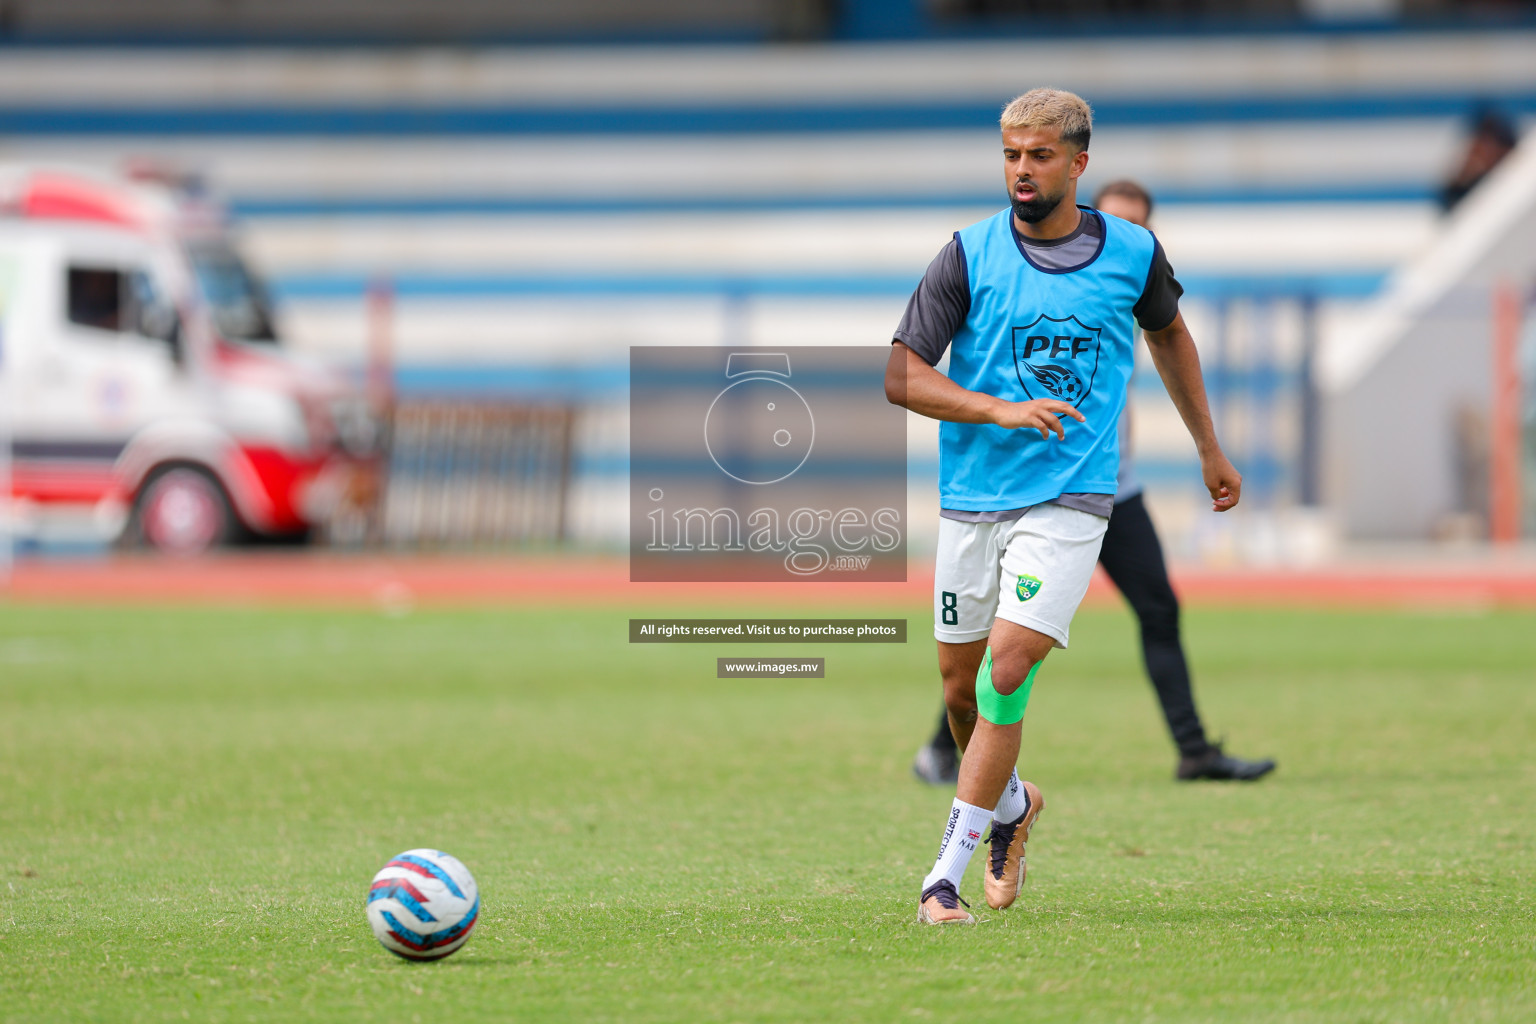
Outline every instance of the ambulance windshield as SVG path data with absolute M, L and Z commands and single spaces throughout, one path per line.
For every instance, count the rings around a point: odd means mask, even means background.
M 187 252 L 205 297 L 211 307 L 215 325 L 221 336 L 228 340 L 275 344 L 277 340 L 270 312 L 270 304 L 262 284 L 248 269 L 236 251 L 224 241 L 201 241 L 187 245 Z

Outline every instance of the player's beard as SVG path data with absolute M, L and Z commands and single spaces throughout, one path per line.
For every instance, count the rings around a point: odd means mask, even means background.
M 1065 193 L 1049 196 L 1039 189 L 1037 184 L 1035 197 L 1030 200 L 1020 200 L 1010 195 L 1013 212 L 1021 221 L 1031 224 L 1038 223 L 1051 215 L 1061 202 Z

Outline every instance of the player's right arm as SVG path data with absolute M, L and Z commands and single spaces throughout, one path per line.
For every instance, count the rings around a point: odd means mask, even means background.
M 935 368 L 970 311 L 970 291 L 964 253 L 956 236 L 935 257 L 911 299 L 895 334 L 885 379 L 887 400 L 922 415 L 951 422 L 993 424 L 1011 429 L 1036 429 L 1043 439 L 1064 438 L 1063 415 L 1084 422 L 1084 416 L 1068 403 L 1052 400 L 1013 402 L 963 388 Z
M 1064 438 L 1064 428 L 1060 416 L 1069 416 L 1081 422 L 1085 417 L 1069 403 L 1053 400 L 1013 402 L 963 388 L 932 366 L 920 355 L 901 341 L 893 341 L 885 378 L 885 388 L 888 400 L 921 415 L 952 422 L 993 424 L 1011 429 L 1037 429 L 1043 439 Z

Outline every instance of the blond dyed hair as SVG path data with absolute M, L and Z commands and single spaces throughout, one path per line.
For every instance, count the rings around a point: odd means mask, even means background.
M 1022 128 L 1057 128 L 1061 140 L 1083 151 L 1088 148 L 1092 127 L 1092 111 L 1086 101 L 1072 92 L 1049 88 L 1036 88 L 1019 96 L 1006 105 L 1000 117 L 1000 127 L 1004 130 Z

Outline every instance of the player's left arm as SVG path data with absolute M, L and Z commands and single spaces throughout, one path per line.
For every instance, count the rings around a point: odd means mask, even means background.
M 1224 512 L 1237 505 L 1240 498 L 1242 477 L 1221 449 L 1209 410 L 1198 354 L 1192 337 L 1179 312 L 1166 327 L 1156 331 L 1144 330 L 1152 361 L 1194 442 L 1200 458 L 1203 480 L 1211 495 L 1214 511 Z

